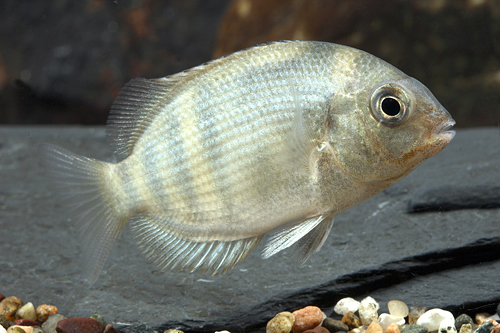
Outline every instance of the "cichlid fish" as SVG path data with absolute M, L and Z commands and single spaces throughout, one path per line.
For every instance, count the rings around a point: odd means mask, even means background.
M 58 181 L 66 186 L 64 194 L 75 207 L 84 231 L 84 249 L 91 279 L 96 278 L 113 244 L 129 220 L 141 251 L 162 269 L 171 268 L 208 271 L 213 274 L 231 269 L 254 249 L 266 233 L 281 228 L 269 241 L 262 256 L 266 258 L 293 245 L 303 261 L 322 246 L 331 228 L 334 216 L 382 191 L 401 179 L 423 162 L 443 149 L 454 136 L 454 120 L 425 86 L 377 57 L 353 48 L 324 42 L 284 41 L 256 46 L 168 77 L 157 79 L 135 78 L 124 87 L 112 106 L 107 129 L 108 138 L 121 162 L 108 163 L 77 155 L 53 145 L 43 144 L 41 148 L 45 161 Z

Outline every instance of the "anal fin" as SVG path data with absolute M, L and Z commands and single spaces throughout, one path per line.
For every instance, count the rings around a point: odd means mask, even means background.
M 139 215 L 133 217 L 131 221 L 132 229 L 135 233 L 135 237 L 142 252 L 162 270 L 172 269 L 185 270 L 192 272 L 199 269 L 202 273 L 209 272 L 213 275 L 219 273 L 223 273 L 232 268 L 246 257 L 258 244 L 263 236 L 259 236 L 236 240 L 228 241 L 219 241 L 219 240 L 203 242 L 186 239 L 181 236 L 176 234 L 169 226 L 171 223 L 155 216 L 149 215 Z
M 330 231 L 333 224 L 333 219 L 331 215 L 319 215 L 302 221 L 284 229 L 271 237 L 266 246 L 263 252 L 262 257 L 266 259 L 279 252 L 289 247 L 293 246 L 293 250 L 297 253 L 301 262 L 305 262 L 313 253 L 319 250 L 325 241 Z

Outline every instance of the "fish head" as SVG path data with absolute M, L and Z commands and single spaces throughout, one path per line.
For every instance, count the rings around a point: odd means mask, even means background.
M 377 83 L 359 93 L 354 97 L 355 105 L 353 112 L 349 112 L 349 119 L 353 129 L 349 132 L 350 142 L 345 139 L 339 147 L 333 145 L 338 166 L 352 177 L 361 181 L 369 182 L 378 181 L 397 181 L 413 170 L 424 161 L 441 151 L 454 138 L 455 132 L 451 129 L 455 123 L 448 111 L 441 105 L 430 91 L 416 79 L 403 75 L 396 78 Z

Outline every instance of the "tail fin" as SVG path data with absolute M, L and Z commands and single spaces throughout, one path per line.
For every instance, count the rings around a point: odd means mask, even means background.
M 118 206 L 120 202 L 125 202 L 124 198 L 116 198 L 116 193 L 111 186 L 116 183 L 116 175 L 114 165 L 112 164 L 77 155 L 60 147 L 50 144 L 44 143 L 39 146 L 43 162 L 47 168 L 60 192 L 62 201 L 73 211 L 72 215 L 76 217 L 83 235 L 83 249 L 85 260 L 86 277 L 93 283 L 97 278 L 113 245 L 130 216 L 125 204 Z

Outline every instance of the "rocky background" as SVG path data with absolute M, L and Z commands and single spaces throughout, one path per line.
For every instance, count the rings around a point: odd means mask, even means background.
M 0 124 L 104 124 L 110 105 L 122 86 L 133 77 L 163 77 L 234 51 L 266 41 L 285 39 L 300 39 L 330 41 L 350 45 L 377 55 L 425 83 L 452 114 L 460 127 L 485 126 L 498 126 L 500 122 L 500 2 L 495 0 L 396 0 L 392 1 L 374 0 L 209 0 L 174 0 L 164 1 L 142 0 L 57 0 L 33 0 L 29 1 L 3 0 L 0 6 Z

